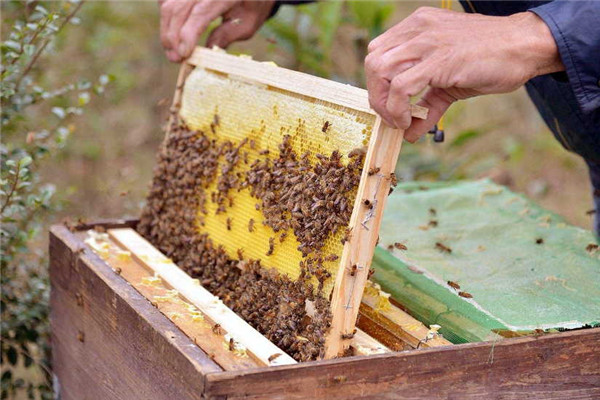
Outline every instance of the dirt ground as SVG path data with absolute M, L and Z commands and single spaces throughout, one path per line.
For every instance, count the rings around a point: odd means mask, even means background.
M 158 36 L 158 11 L 155 2 L 91 2 L 84 7 L 81 26 L 69 28 L 70 34 L 62 44 L 64 51 L 50 62 L 59 66 L 64 59 L 75 60 L 58 69 L 47 79 L 59 81 L 74 75 L 95 76 L 108 72 L 117 78 L 105 98 L 94 99 L 92 107 L 77 122 L 78 129 L 61 157 L 49 162 L 44 175 L 54 182 L 64 203 L 63 212 L 54 219 L 83 217 L 89 220 L 97 218 L 137 217 L 145 196 L 155 161 L 155 152 L 163 136 L 162 128 L 174 88 L 178 66 L 170 64 L 163 55 Z M 511 94 L 470 99 L 453 106 L 446 118 L 447 143 L 435 144 L 428 141 L 405 145 L 400 158 L 398 170 L 403 179 L 471 179 L 490 177 L 517 192 L 524 193 L 545 207 L 562 215 L 572 223 L 589 229 L 591 218 L 584 213 L 592 207 L 586 166 L 580 158 L 562 149 L 545 126 L 523 89 Z M 334 42 L 332 58 L 334 77 L 342 81 L 351 81 L 362 67 L 355 50 L 348 45 L 356 30 L 343 28 L 338 30 Z M 229 50 L 250 54 L 260 60 L 275 59 L 280 66 L 294 65 L 294 59 L 268 42 L 269 34 L 259 34 L 252 40 L 235 45 Z M 402 2 L 398 4 L 393 19 L 397 21 L 420 4 L 413 2 Z

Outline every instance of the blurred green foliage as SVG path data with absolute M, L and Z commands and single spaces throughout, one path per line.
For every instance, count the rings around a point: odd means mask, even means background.
M 103 93 L 111 77 L 103 74 L 95 81 L 71 78 L 70 82 L 51 87 L 48 81 L 48 65 L 44 65 L 44 55 L 53 51 L 58 34 L 70 24 L 80 23 L 76 15 L 83 3 L 74 1 L 49 3 L 27 2 L 2 3 L 2 9 L 7 30 L 2 32 L 3 39 L 1 45 L 2 59 L 0 88 L 2 140 L 0 151 L 1 158 L 0 197 L 2 251 L 0 255 L 1 306 L 1 398 L 6 399 L 25 394 L 28 398 L 52 398 L 49 358 L 50 354 L 48 316 L 49 288 L 45 252 L 30 246 L 39 234 L 45 216 L 55 211 L 59 205 L 53 199 L 55 185 L 40 179 L 40 171 L 46 162 L 63 148 L 74 129 L 73 119 L 81 115 L 93 96 Z M 31 379 L 36 374 L 19 372 L 35 368 L 45 377 L 41 380 Z

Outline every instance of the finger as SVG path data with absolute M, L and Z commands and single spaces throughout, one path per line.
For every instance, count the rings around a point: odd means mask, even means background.
M 365 61 L 366 80 L 370 105 L 389 125 L 394 126 L 393 120 L 387 109 L 387 102 L 389 93 L 390 83 L 393 76 L 401 73 L 415 65 L 415 61 L 402 62 L 397 65 L 384 65 L 380 57 L 373 58 L 370 54 Z
M 399 129 L 407 129 L 411 124 L 410 101 L 411 97 L 416 95 L 427 87 L 431 78 L 431 65 L 436 63 L 428 62 L 422 62 L 396 76 L 391 82 L 386 108 L 392 119 L 395 127 Z
M 212 31 L 207 41 L 207 46 L 210 47 L 214 45 L 225 48 L 232 43 L 239 40 L 245 40 L 251 38 L 257 29 L 256 17 L 251 14 L 245 14 L 236 11 L 227 15 L 227 19 L 224 20 L 223 23 Z
M 177 1 L 177 5 L 173 7 L 173 12 L 169 24 L 167 34 L 167 40 L 169 43 L 169 47 L 179 53 L 180 41 L 181 43 L 180 35 L 180 31 L 188 19 L 193 9 L 202 3 L 194 1 L 183 0 Z M 179 57 L 183 57 L 180 53 Z
M 187 20 L 180 30 L 180 44 L 178 48 L 179 54 L 185 58 L 191 54 L 199 38 L 207 28 L 211 22 L 227 12 L 230 9 L 235 6 L 236 2 L 230 1 L 213 1 L 206 3 L 197 3 L 191 11 Z
M 179 62 L 181 61 L 181 57 L 180 56 L 175 50 L 169 49 L 165 51 L 166 53 L 167 59 L 172 62 Z
M 160 37 L 162 45 L 166 49 L 170 49 L 170 43 L 167 37 L 168 29 L 173 10 L 172 6 L 168 3 L 175 0 L 168 0 L 164 1 L 159 1 L 160 11 Z
M 394 126 L 393 117 L 388 113 L 386 105 L 389 93 L 390 81 L 384 78 L 378 77 L 374 78 L 367 78 L 367 87 L 370 106 L 376 112 L 385 120 L 388 125 Z
M 411 143 L 416 141 L 435 125 L 450 106 L 456 99 L 447 93 L 444 89 L 436 88 L 429 88 L 423 96 L 416 104 L 429 109 L 427 119 L 424 120 L 413 118 L 410 127 L 405 131 L 404 138 Z

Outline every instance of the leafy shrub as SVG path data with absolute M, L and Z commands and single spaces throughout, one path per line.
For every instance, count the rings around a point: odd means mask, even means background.
M 0 281 L 2 289 L 0 305 L 1 317 L 1 399 L 25 395 L 29 398 L 52 398 L 48 315 L 49 285 L 45 252 L 39 250 L 35 244 L 46 217 L 60 206 L 52 199 L 55 189 L 52 184 L 41 180 L 39 173 L 45 162 L 58 154 L 74 130 L 72 119 L 82 113 L 93 94 L 101 94 L 111 78 L 103 75 L 95 83 L 80 80 L 50 89 L 47 76 L 52 66 L 44 64 L 44 54 L 55 50 L 56 37 L 69 25 L 80 23 L 76 15 L 83 3 L 73 1 L 50 3 L 46 6 L 32 2 L 1 3 L 8 29 L 2 32 L 2 64 L 0 73 L 2 81 L 0 85 L 2 143 L 0 147 L 1 165 L 0 186 L 1 236 L 2 248 L 0 256 Z

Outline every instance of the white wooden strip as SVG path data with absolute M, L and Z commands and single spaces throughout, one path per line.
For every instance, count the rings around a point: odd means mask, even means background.
M 357 328 L 357 330 L 353 337 L 351 347 L 353 348 L 356 355 L 368 355 L 381 354 L 391 352 L 391 350 L 387 347 L 369 335 L 365 332 Z
M 175 290 L 189 302 L 198 308 L 212 323 L 217 324 L 231 337 L 237 342 L 244 346 L 248 354 L 264 365 L 279 365 L 296 364 L 295 360 L 281 350 L 252 327 L 230 309 L 219 299 L 206 290 L 168 258 L 131 228 L 113 229 L 108 231 L 110 237 L 126 250 L 130 251 L 133 256 Z
M 352 86 L 280 67 L 271 62 L 257 62 L 248 57 L 241 57 L 228 54 L 221 50 L 213 50 L 197 46 L 192 55 L 186 62 L 191 65 L 250 80 L 281 89 L 370 114 L 376 115 L 369 105 L 368 94 L 366 90 Z M 410 110 L 414 118 L 426 119 L 428 112 L 428 108 L 412 105 Z

